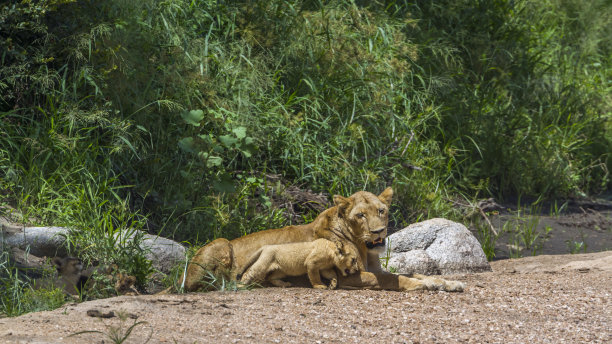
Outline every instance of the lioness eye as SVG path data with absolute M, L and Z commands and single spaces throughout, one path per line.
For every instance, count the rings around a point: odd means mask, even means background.
M 365 214 L 363 213 L 358 213 L 357 216 L 359 218 L 364 218 L 365 216 Z
M 380 215 L 384 214 L 385 211 L 382 207 L 380 210 L 379 208 L 379 213 Z

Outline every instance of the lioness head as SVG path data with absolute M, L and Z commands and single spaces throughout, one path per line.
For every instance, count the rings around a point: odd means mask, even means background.
M 347 198 L 338 195 L 334 196 L 334 202 L 338 209 L 338 215 L 346 221 L 349 229 L 354 237 L 365 243 L 368 248 L 384 247 L 384 240 L 387 234 L 388 217 L 389 207 L 391 203 L 393 192 L 392 188 L 387 188 L 378 196 L 366 191 L 361 191 L 354 194 Z
M 337 252 L 335 264 L 342 274 L 344 276 L 355 273 L 361 270 L 365 270 L 361 261 L 359 253 L 357 249 L 353 244 L 348 242 L 336 241 L 335 243 L 338 251 Z

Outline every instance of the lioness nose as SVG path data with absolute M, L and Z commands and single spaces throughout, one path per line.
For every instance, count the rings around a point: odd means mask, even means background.
M 385 229 L 385 227 L 382 227 L 376 230 L 371 231 L 371 233 L 376 234 L 383 232 Z

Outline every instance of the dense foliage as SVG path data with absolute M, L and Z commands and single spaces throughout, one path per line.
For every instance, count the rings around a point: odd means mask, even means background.
M 222 236 L 228 238 L 292 222 L 273 199 L 289 184 L 323 193 L 347 195 L 361 189 L 377 192 L 392 184 L 396 191 L 396 225 L 432 216 L 448 215 L 450 200 L 460 195 L 468 199 L 486 196 L 571 197 L 608 190 L 612 145 L 610 81 L 612 77 L 612 7 L 607 0 L 383 1 L 248 1 L 178 0 L 154 1 L 24 0 L 3 2 L 0 11 L 0 189 L 3 199 L 39 222 L 68 225 L 79 230 L 71 240 L 79 247 L 89 246 L 92 259 L 125 260 L 125 264 L 143 265 L 111 251 L 113 233 L 124 228 L 144 228 L 195 243 Z

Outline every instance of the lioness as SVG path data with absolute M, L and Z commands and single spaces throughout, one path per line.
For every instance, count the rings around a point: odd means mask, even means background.
M 237 272 L 243 271 L 253 253 L 265 245 L 313 241 L 318 238 L 325 238 L 333 241 L 346 240 L 354 244 L 357 248 L 366 271 L 344 277 L 340 275 L 337 287 L 349 289 L 361 289 L 412 290 L 422 289 L 456 291 L 462 291 L 464 287 L 463 283 L 420 275 L 410 277 L 383 272 L 378 257 L 379 250 L 384 248 L 384 240 L 387 233 L 388 211 L 393 195 L 392 188 L 387 188 L 378 196 L 361 190 L 347 198 L 340 196 L 334 196 L 334 206 L 322 212 L 312 223 L 262 231 L 237 238 L 231 241 L 221 238 L 213 241 L 198 250 L 188 265 L 185 276 L 181 279 L 186 291 L 195 291 L 205 286 L 203 279 L 208 271 L 215 273 L 227 273 L 229 277 L 235 280 Z
M 359 271 L 359 264 L 360 260 L 359 253 L 352 243 L 344 243 L 340 241 L 334 242 L 322 238 L 309 242 L 305 242 L 271 245 L 265 245 L 256 252 L 245 266 L 245 271 L 237 276 L 245 285 L 254 281 L 261 282 L 265 280 L 278 287 L 288 287 L 293 284 L 280 279 L 287 276 L 299 276 L 307 273 L 313 289 L 325 289 L 329 288 L 321 281 L 321 275 L 330 281 L 329 289 L 335 289 L 337 285 L 337 275 L 334 266 L 345 276 Z

